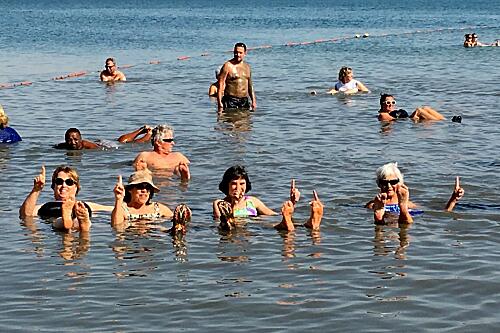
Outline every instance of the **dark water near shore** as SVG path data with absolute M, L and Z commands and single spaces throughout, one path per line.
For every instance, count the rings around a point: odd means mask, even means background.
M 484 43 L 500 37 L 500 2 L 470 1 L 466 3 L 419 1 L 360 2 L 286 1 L 219 2 L 215 5 L 178 1 L 124 2 L 0 1 L 3 31 L 0 37 L 0 82 L 32 81 L 34 85 L 0 90 L 0 102 L 23 139 L 22 143 L 0 149 L 1 264 L 0 283 L 3 305 L 0 311 L 0 332 L 52 331 L 113 332 L 208 331 L 374 331 L 497 331 L 500 283 L 499 261 L 499 154 L 500 48 L 463 49 L 463 33 L 476 32 Z M 175 242 L 158 228 L 139 228 L 121 233 L 110 228 L 108 214 L 97 214 L 89 238 L 57 233 L 42 221 L 20 222 L 17 211 L 42 163 L 50 170 L 63 163 L 77 167 L 82 177 L 81 199 L 112 205 L 115 176 L 132 173 L 131 161 L 139 151 L 150 149 L 149 144 L 121 145 L 116 149 L 67 153 L 49 148 L 62 140 L 67 127 L 79 127 L 85 138 L 111 140 L 144 124 L 171 123 L 176 129 L 176 148 L 191 160 L 193 178 L 187 187 L 160 175 L 154 182 L 162 188 L 157 198 L 171 207 L 186 201 L 195 213 L 185 241 Z M 295 214 L 297 222 L 307 219 L 311 191 L 316 188 L 326 207 L 321 232 L 315 234 L 301 228 L 287 235 L 272 230 L 279 217 L 255 218 L 231 235 L 220 234 L 211 217 L 211 201 L 221 196 L 216 188 L 225 169 L 237 162 L 248 166 L 255 194 L 276 211 L 286 198 L 290 179 L 295 177 L 304 197 Z M 231 56 L 232 45 L 241 40 L 253 47 L 271 44 L 272 48 L 252 50 L 246 58 L 252 67 L 259 108 L 256 112 L 217 117 L 215 104 L 205 95 L 216 69 Z M 361 206 L 377 193 L 373 174 L 378 165 L 397 160 L 415 201 L 426 211 L 410 228 L 374 227 L 371 213 Z M 409 110 L 426 103 L 447 116 L 463 115 L 463 124 L 445 122 L 426 124 L 401 121 L 386 127 L 376 121 L 379 93 L 392 91 L 401 107 Z M 311 89 L 323 92 L 332 87 L 342 65 L 353 67 L 356 77 L 373 90 L 371 94 L 350 97 L 310 96 Z M 98 71 L 108 56 L 116 56 L 119 65 L 135 65 L 124 70 L 129 82 L 108 86 L 97 82 Z M 453 214 L 441 211 L 452 189 L 455 174 L 461 176 L 466 195 Z M 57 81 L 50 78 L 82 70 L 93 72 L 83 77 Z M 339 41 L 288 47 L 284 44 L 333 38 Z M 48 185 L 39 202 L 51 199 Z M 370 38 L 341 38 L 369 32 Z M 192 57 L 178 62 L 178 56 Z M 148 64 L 158 58 L 161 64 Z

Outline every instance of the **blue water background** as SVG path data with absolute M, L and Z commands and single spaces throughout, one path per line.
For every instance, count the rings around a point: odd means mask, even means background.
M 0 35 L 0 83 L 30 81 L 33 85 L 0 90 L 0 102 L 23 139 L 22 143 L 0 149 L 1 262 L 0 287 L 4 302 L 0 311 L 0 331 L 162 332 L 167 331 L 356 331 L 495 331 L 498 326 L 499 258 L 499 154 L 500 48 L 463 49 L 463 33 L 476 32 L 484 43 L 500 38 L 499 1 L 449 1 L 263 1 L 206 3 L 199 1 L 0 1 L 3 31 Z M 60 163 L 78 167 L 83 186 L 80 198 L 106 204 L 113 204 L 112 190 L 117 174 L 128 176 L 132 171 L 131 162 L 137 153 L 150 148 L 148 144 L 120 145 L 118 149 L 67 153 L 49 148 L 62 140 L 67 127 L 79 127 L 85 138 L 111 140 L 146 123 L 153 124 L 168 122 L 176 128 L 177 148 L 191 160 L 193 178 L 187 187 L 161 175 L 154 180 L 162 189 L 157 198 L 171 207 L 186 201 L 195 213 L 185 242 L 177 243 L 156 228 L 115 232 L 109 225 L 109 214 L 96 215 L 89 240 L 54 232 L 44 222 L 22 223 L 16 213 L 42 163 L 51 171 Z M 306 220 L 311 192 L 315 188 L 326 206 L 321 233 L 311 233 L 300 227 L 292 234 L 279 234 L 271 228 L 279 217 L 255 219 L 229 236 L 219 233 L 211 217 L 211 200 L 222 196 L 216 189 L 224 170 L 237 162 L 247 165 L 256 195 L 276 211 L 287 197 L 289 180 L 295 177 L 304 197 L 295 214 L 297 222 Z M 205 95 L 217 68 L 230 57 L 233 44 L 242 40 L 250 47 L 273 46 L 250 51 L 247 58 L 253 70 L 258 109 L 253 114 L 216 117 L 216 104 Z M 361 206 L 377 193 L 373 172 L 378 166 L 396 160 L 403 171 L 413 199 L 426 211 L 411 228 L 373 227 L 372 214 Z M 448 121 L 418 125 L 406 120 L 386 127 L 375 121 L 381 92 L 393 92 L 400 107 L 410 110 L 425 103 L 444 113 Z M 349 97 L 333 97 L 323 93 L 334 85 L 340 66 L 352 66 L 356 77 L 371 89 L 371 94 Z M 107 57 L 115 56 L 119 65 L 135 65 L 124 69 L 129 82 L 110 86 L 97 82 L 98 73 Z M 455 175 L 460 175 L 467 195 L 453 214 L 441 212 L 452 188 Z M 82 70 L 92 72 L 82 77 L 56 81 L 51 78 Z M 291 47 L 285 44 L 334 38 L 339 40 Z M 451 123 L 449 119 L 458 113 L 465 118 L 462 124 Z M 48 185 L 39 202 L 51 199 Z M 368 32 L 369 38 L 351 38 Z

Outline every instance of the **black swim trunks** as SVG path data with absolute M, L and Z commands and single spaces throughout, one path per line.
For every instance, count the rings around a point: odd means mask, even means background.
M 239 98 L 239 97 L 232 96 L 228 95 L 224 95 L 222 98 L 222 102 L 224 109 L 250 109 L 251 105 L 248 97 Z

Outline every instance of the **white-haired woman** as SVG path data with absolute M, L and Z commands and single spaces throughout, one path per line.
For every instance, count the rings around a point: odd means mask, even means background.
M 383 223 L 387 214 L 399 214 L 398 222 L 403 223 L 413 223 L 412 213 L 418 213 L 415 209 L 418 206 L 409 199 L 409 189 L 404 183 L 403 175 L 397 166 L 397 163 L 387 163 L 377 169 L 376 173 L 377 183 L 380 191 L 375 198 L 367 203 L 365 207 L 373 210 L 375 223 Z M 452 211 L 456 204 L 464 196 L 464 190 L 460 187 L 459 180 L 457 176 L 455 182 L 455 187 L 452 194 L 445 207 L 445 211 Z

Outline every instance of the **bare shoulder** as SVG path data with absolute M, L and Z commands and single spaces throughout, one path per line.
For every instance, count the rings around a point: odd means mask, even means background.
M 183 163 L 189 164 L 190 162 L 188 158 L 186 156 L 179 152 L 174 152 L 172 153 L 171 153 L 176 160 L 180 163 L 182 162 Z

